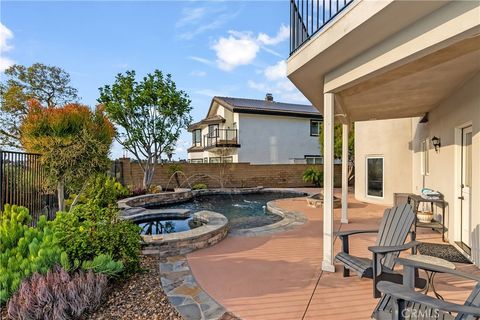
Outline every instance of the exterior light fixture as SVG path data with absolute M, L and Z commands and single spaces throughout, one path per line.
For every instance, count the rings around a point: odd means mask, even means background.
M 436 152 L 438 152 L 438 151 L 441 146 L 441 142 L 440 138 L 439 138 L 435 136 L 431 139 L 432 143 L 432 144 Z

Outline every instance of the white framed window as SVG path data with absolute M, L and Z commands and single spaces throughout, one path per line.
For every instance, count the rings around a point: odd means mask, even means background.
M 307 164 L 323 164 L 323 157 L 319 156 L 305 156 L 306 165 Z
M 210 157 L 209 159 L 209 163 L 220 163 L 221 161 L 221 157 Z
M 233 163 L 233 156 L 226 156 L 228 157 L 223 157 L 223 163 Z
M 320 131 L 321 121 L 319 120 L 310 120 L 310 136 L 319 136 Z
M 420 161 L 421 161 L 420 165 L 421 175 L 426 176 L 430 175 L 429 174 L 429 141 L 430 140 L 426 139 L 422 141 L 420 146 L 421 150 L 420 155 Z
M 201 138 L 201 129 L 196 129 L 192 131 L 192 145 L 195 146 L 200 146 L 202 145 Z
M 382 198 L 384 197 L 384 156 L 366 156 L 366 192 L 367 196 L 371 197 Z
M 203 163 L 203 159 L 190 159 L 190 163 Z

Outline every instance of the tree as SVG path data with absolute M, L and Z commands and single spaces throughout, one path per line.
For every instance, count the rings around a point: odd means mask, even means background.
M 114 83 L 100 88 L 100 97 L 97 101 L 104 106 L 107 115 L 112 122 L 122 129 L 116 137 L 117 141 L 127 150 L 132 153 L 139 162 L 144 175 L 143 180 L 143 188 L 148 189 L 152 181 L 156 164 L 161 160 L 161 154 L 169 151 L 178 139 L 182 129 L 186 129 L 192 120 L 190 113 L 191 109 L 189 96 L 183 90 L 178 90 L 169 73 L 165 77 L 161 71 L 155 70 L 152 74 L 148 74 L 139 82 L 135 81 L 135 71 L 128 71 L 124 74 L 118 74 Z
M 20 134 L 19 127 L 29 108 L 28 101 L 34 99 L 42 105 L 52 108 L 57 106 L 76 101 L 77 97 L 77 90 L 70 86 L 70 75 L 61 68 L 54 66 L 48 66 L 40 63 L 36 63 L 28 67 L 21 65 L 14 65 L 6 69 L 4 72 L 7 78 L 5 82 L 0 83 L 0 146 L 4 146 L 16 148 L 20 148 Z
M 98 108 L 93 112 L 86 106 L 78 104 L 68 104 L 59 108 L 42 107 L 38 102 L 32 101 L 29 110 L 22 123 L 20 129 L 22 146 L 29 152 L 41 153 L 42 164 L 46 169 L 46 178 L 48 187 L 57 187 L 59 210 L 65 210 L 64 196 L 66 189 L 75 193 L 89 176 L 95 173 L 104 171 L 109 168 L 109 152 L 115 133 L 113 126 L 105 116 L 102 109 Z
M 353 179 L 354 175 L 354 126 L 355 125 L 351 124 L 349 133 L 348 142 L 348 159 L 349 171 L 348 173 L 349 181 Z M 342 134 L 343 130 L 342 128 L 342 124 L 338 123 L 334 125 L 334 158 L 338 159 L 342 159 Z M 323 150 L 324 138 L 323 122 L 320 126 L 319 142 L 322 156 L 324 154 Z

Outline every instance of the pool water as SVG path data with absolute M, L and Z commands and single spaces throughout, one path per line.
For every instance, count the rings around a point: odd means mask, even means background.
M 192 213 L 204 210 L 212 211 L 220 213 L 227 217 L 230 223 L 231 229 L 241 229 L 258 227 L 274 223 L 283 219 L 278 215 L 269 213 L 266 207 L 267 202 L 274 200 L 285 198 L 302 197 L 303 195 L 298 193 L 276 192 L 260 192 L 262 193 L 219 195 L 211 195 L 199 196 L 188 202 L 161 206 L 156 208 L 176 208 L 189 209 Z
M 140 220 L 134 222 L 141 227 L 141 234 L 146 235 L 150 235 L 167 234 L 176 232 L 187 231 L 198 227 L 203 224 L 201 221 L 197 220 L 192 217 L 184 218 L 163 217 L 161 218 L 148 218 Z

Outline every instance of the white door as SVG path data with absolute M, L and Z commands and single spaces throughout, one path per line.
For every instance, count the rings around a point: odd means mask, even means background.
M 472 192 L 471 188 L 472 182 L 472 126 L 470 126 L 462 129 L 462 159 L 461 163 L 462 165 L 461 198 L 461 242 L 471 248 L 471 196 Z

